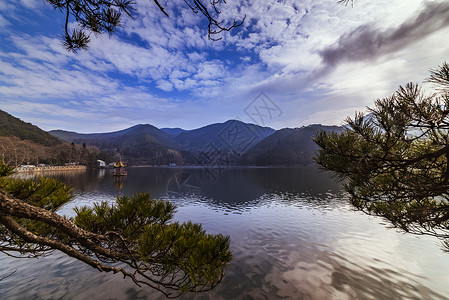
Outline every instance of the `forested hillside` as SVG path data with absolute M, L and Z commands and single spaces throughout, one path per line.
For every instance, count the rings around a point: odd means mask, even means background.
M 242 164 L 257 165 L 308 165 L 313 163 L 312 158 L 318 148 L 312 138 L 319 132 L 323 130 L 340 132 L 344 128 L 336 126 L 325 126 L 316 124 L 298 128 L 286 128 L 277 131 L 260 142 L 248 151 L 241 160 Z
M 58 138 L 53 136 L 34 125 L 25 122 L 5 112 L 0 110 L 0 160 L 5 163 L 16 166 L 20 165 L 55 164 L 59 165 L 72 162 L 93 166 L 98 158 L 109 159 L 109 157 L 99 151 L 97 147 L 82 145 L 78 145 L 64 142 Z
M 25 140 L 33 142 L 37 144 L 47 146 L 51 146 L 61 144 L 61 141 L 38 127 L 29 123 L 27 123 L 1 110 L 0 111 L 0 136 L 7 137 L 16 137 L 21 140 Z

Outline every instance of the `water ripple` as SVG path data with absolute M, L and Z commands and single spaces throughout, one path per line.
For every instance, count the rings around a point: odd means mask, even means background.
M 201 223 L 208 232 L 230 235 L 234 259 L 229 266 L 223 281 L 214 291 L 203 294 L 185 295 L 182 299 L 384 299 L 449 299 L 449 255 L 443 253 L 434 239 L 403 234 L 393 229 L 387 229 L 381 220 L 353 210 L 347 203 L 344 194 L 324 175 L 307 169 L 301 170 L 289 169 L 285 171 L 265 169 L 237 170 L 225 174 L 215 183 L 201 181 L 200 175 L 184 174 L 177 170 L 158 170 L 130 169 L 126 185 L 118 191 L 113 184 L 113 179 L 106 173 L 99 177 L 94 173 L 88 178 L 79 178 L 80 184 L 77 188 L 73 176 L 69 181 L 75 185 L 76 197 L 60 210 L 60 214 L 73 215 L 73 206 L 92 205 L 93 201 L 106 201 L 113 203 L 118 193 L 130 195 L 135 192 L 146 191 L 159 198 L 171 201 L 178 207 L 175 217 L 177 221 L 190 220 Z M 1 277 L 17 269 L 16 273 L 0 282 L 0 299 L 165 299 L 159 293 L 147 288 L 140 289 L 131 282 L 118 275 L 102 274 L 64 255 L 56 253 L 48 257 L 36 260 L 21 260 L 0 256 Z M 183 188 L 176 190 L 169 184 L 174 176 L 189 178 L 189 189 Z

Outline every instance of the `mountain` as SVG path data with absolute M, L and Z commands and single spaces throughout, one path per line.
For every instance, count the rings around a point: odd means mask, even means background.
M 164 138 L 170 138 L 170 135 L 163 132 L 157 128 L 151 125 L 147 124 L 140 124 L 128 128 L 123 130 L 113 132 L 103 133 L 97 133 L 85 134 L 68 131 L 60 130 L 54 130 L 47 132 L 52 135 L 64 140 L 68 142 L 78 142 L 81 140 L 87 141 L 107 140 L 125 136 L 129 135 L 133 136 L 141 134 L 148 134 L 153 135 Z
M 122 147 L 124 143 L 131 142 L 135 139 L 145 140 L 150 143 L 173 146 L 172 136 L 170 134 L 166 133 L 151 125 L 147 124 L 140 124 L 123 130 L 106 133 L 100 133 L 84 134 L 61 130 L 53 130 L 48 132 L 52 135 L 68 142 L 92 144 L 103 148 L 107 148 L 114 147 L 112 148 Z
M 179 135 L 179 134 L 187 131 L 187 130 L 180 128 L 162 128 L 159 130 L 161 130 L 173 136 L 175 136 Z
M 325 126 L 316 124 L 303 127 L 291 129 L 287 128 L 279 130 L 264 139 L 247 151 L 241 160 L 241 164 L 260 165 L 308 165 L 313 163 L 312 157 L 318 149 L 318 147 L 312 139 L 317 133 L 323 130 L 328 131 L 340 132 L 344 130 L 344 127 L 334 126 Z
M 287 128 L 276 131 L 271 128 L 246 123 L 236 120 L 230 120 L 223 123 L 216 123 L 192 130 L 184 130 L 180 128 L 166 128 L 160 129 L 148 124 L 141 124 L 120 131 L 105 133 L 83 134 L 59 130 L 50 131 L 51 134 L 66 141 L 81 144 L 85 143 L 90 146 L 96 146 L 101 150 L 113 156 L 118 154 L 132 164 L 193 164 L 214 165 L 226 159 L 227 163 L 249 165 L 307 165 L 312 163 L 312 158 L 318 147 L 313 141 L 312 137 L 322 130 L 339 132 L 345 129 L 342 127 L 334 126 L 312 125 L 293 129 Z
M 107 133 L 82 134 L 60 130 L 54 130 L 49 133 L 65 141 L 96 146 L 101 150 L 114 154 L 118 153 L 132 163 L 151 164 L 167 164 L 173 162 L 180 164 L 198 164 L 199 152 L 204 152 L 212 149 L 221 153 L 243 153 L 276 130 L 234 120 L 225 122 L 213 124 L 193 130 L 184 130 L 180 128 L 167 128 L 159 129 L 151 125 L 138 125 L 119 131 Z
M 51 146 L 61 144 L 61 141 L 38 127 L 29 123 L 27 123 L 1 110 L 0 111 L 0 136 L 11 137 L 16 137 L 22 140 L 26 140 L 34 143 L 40 145 L 47 146 Z
M 57 130 L 50 131 L 49 133 L 68 142 L 72 142 L 76 144 L 84 144 L 92 146 L 97 146 L 100 150 L 105 151 L 113 155 L 118 154 L 132 163 L 155 164 L 166 164 L 172 162 L 182 163 L 180 155 L 176 150 L 176 145 L 173 140 L 173 136 L 149 124 L 140 124 L 120 131 L 105 133 L 81 134 L 80 133 Z
M 140 124 L 123 130 L 105 133 L 82 134 L 74 132 L 59 130 L 54 130 L 47 133 L 36 126 L 25 122 L 5 112 L 0 110 L 0 142 L 3 147 L 1 155 L 16 163 L 42 162 L 59 163 L 76 160 L 93 160 L 100 155 L 112 158 L 118 154 L 132 164 L 168 164 L 173 162 L 179 164 L 215 164 L 218 157 L 225 157 L 232 163 L 236 163 L 252 165 L 304 165 L 311 164 L 313 155 L 319 149 L 312 139 L 320 130 L 340 132 L 345 128 L 336 126 L 311 125 L 293 129 L 289 128 L 278 130 L 234 120 L 209 125 L 193 130 L 186 130 L 179 128 L 166 128 L 160 129 L 148 124 Z M 90 147 L 95 146 L 102 150 L 103 155 L 93 148 L 80 147 L 84 143 Z M 79 146 L 72 146 L 67 143 L 75 143 Z
M 80 145 L 71 145 L 50 134 L 36 126 L 25 122 L 5 112 L 0 110 L 0 156 L 2 161 L 8 164 L 16 166 L 24 164 L 28 165 L 32 164 L 36 165 L 41 164 L 55 164 L 59 165 L 71 162 L 76 162 L 90 166 L 96 165 L 96 159 L 106 159 L 109 157 L 101 152 L 95 147 L 83 147 Z M 73 135 L 77 133 L 69 133 Z
M 268 136 L 274 133 L 274 129 L 267 127 L 262 127 L 257 125 L 245 123 L 237 120 L 230 120 L 223 123 L 216 123 L 193 130 L 183 132 L 178 135 L 174 139 L 180 149 L 190 151 L 194 153 L 204 152 L 210 147 L 227 152 L 239 153 L 243 153 Z
M 60 140 L 71 143 L 74 139 L 78 138 L 80 134 L 75 132 L 70 131 L 58 130 L 50 130 L 52 131 L 48 131 L 48 134 L 59 139 Z

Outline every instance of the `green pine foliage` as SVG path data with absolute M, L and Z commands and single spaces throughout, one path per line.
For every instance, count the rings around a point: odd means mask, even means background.
M 429 81 L 437 85 L 436 92 L 426 96 L 416 84 L 409 83 L 389 97 L 377 100 L 374 107 L 369 109 L 369 115 L 358 113 L 354 119 L 348 118 L 346 129 L 343 133 L 320 132 L 314 140 L 321 148 L 314 160 L 325 169 L 330 170 L 340 179 L 345 181 L 345 189 L 349 194 L 351 203 L 358 209 L 386 218 L 395 226 L 409 232 L 434 235 L 445 240 L 449 239 L 449 88 L 449 65 L 446 63 L 432 71 Z
M 72 189 L 60 181 L 53 178 L 40 177 L 40 178 L 33 180 L 17 180 L 0 178 L 0 189 L 4 190 L 16 198 L 21 199 L 29 204 L 52 211 L 54 212 L 63 205 L 71 200 L 72 196 Z
M 40 178 L 33 180 L 17 180 L 6 176 L 13 173 L 14 168 L 0 162 L 0 170 L 8 170 L 5 172 L 0 172 L 0 191 L 21 200 L 30 205 L 54 212 L 63 205 L 71 200 L 72 196 L 72 189 L 63 183 L 53 178 Z M 20 236 L 8 230 L 0 223 L 0 251 L 8 253 L 17 253 L 31 257 L 36 257 L 49 254 L 55 250 L 43 244 L 33 243 L 29 243 Z M 33 218 L 16 217 L 16 222 L 30 233 L 40 236 L 58 240 L 67 240 L 66 236 L 56 228 Z M 8 215 L 5 211 L 0 210 L 0 215 Z
M 131 197 L 123 196 L 117 198 L 117 204 L 109 205 L 105 202 L 89 207 L 83 207 L 75 209 L 77 215 L 74 219 L 75 224 L 82 228 L 98 234 L 104 235 L 111 231 L 119 234 L 121 239 L 130 241 L 123 245 L 119 239 L 114 246 L 115 250 L 121 252 L 130 251 L 133 255 L 134 259 L 140 263 L 140 269 L 150 273 L 162 281 L 168 280 L 171 284 L 178 285 L 181 291 L 194 290 L 200 290 L 205 286 L 215 286 L 223 275 L 225 266 L 232 259 L 229 236 L 207 234 L 200 224 L 171 222 L 176 207 L 168 202 L 151 199 L 148 194 L 142 193 Z
M 0 163 L 0 178 L 10 175 L 14 173 L 15 167 L 5 164 L 1 162 Z
M 77 215 L 74 220 L 76 224 L 92 232 L 103 234 L 108 231 L 112 230 L 124 235 L 135 238 L 134 234 L 138 235 L 138 231 L 146 224 L 159 224 L 166 225 L 173 217 L 175 211 L 175 207 L 172 203 L 165 201 L 150 199 L 150 195 L 146 193 L 134 194 L 133 197 L 119 196 L 115 205 L 109 205 L 105 202 L 95 203 L 93 207 L 88 207 L 84 206 L 80 208 L 76 207 L 75 211 Z
M 0 168 L 9 171 L 1 173 L 0 180 L 0 251 L 12 255 L 22 254 L 31 258 L 50 254 L 55 250 L 59 250 L 102 271 L 121 273 L 126 277 L 130 277 L 139 286 L 146 285 L 159 290 L 169 297 L 175 297 L 187 292 L 198 292 L 210 290 L 222 281 L 226 266 L 232 259 L 229 236 L 207 234 L 200 224 L 189 222 L 181 223 L 172 221 L 177 208 L 172 203 L 153 199 L 146 193 L 118 197 L 114 205 L 103 202 L 75 208 L 76 217 L 68 219 L 55 214 L 60 207 L 72 200 L 72 189 L 60 181 L 50 178 L 41 178 L 34 180 L 17 180 L 5 176 L 11 170 L 0 163 Z M 120 262 L 124 267 L 114 267 Z

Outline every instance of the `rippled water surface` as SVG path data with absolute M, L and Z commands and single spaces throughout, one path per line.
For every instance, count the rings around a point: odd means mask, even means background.
M 113 201 L 118 194 L 130 195 L 135 192 L 150 192 L 153 197 L 169 200 L 178 205 L 175 220 L 201 222 L 208 232 L 230 235 L 234 259 L 228 269 L 224 281 L 210 293 L 184 295 L 181 299 L 449 299 L 449 255 L 441 250 L 439 241 L 434 238 L 404 234 L 390 228 L 380 219 L 355 211 L 347 204 L 340 188 L 328 175 L 312 167 L 302 168 L 233 168 L 212 175 L 196 168 L 129 168 L 127 178 L 113 179 L 111 169 L 76 173 L 51 174 L 74 186 L 75 198 L 60 210 L 60 214 L 73 215 L 73 206 L 90 205 L 96 201 Z M 16 259 L 0 254 L 0 278 L 16 270 L 14 274 L 0 282 L 0 299 L 163 299 L 164 297 L 148 288 L 140 288 L 119 275 L 103 274 L 63 254 L 55 253 L 47 257 L 38 259 Z

